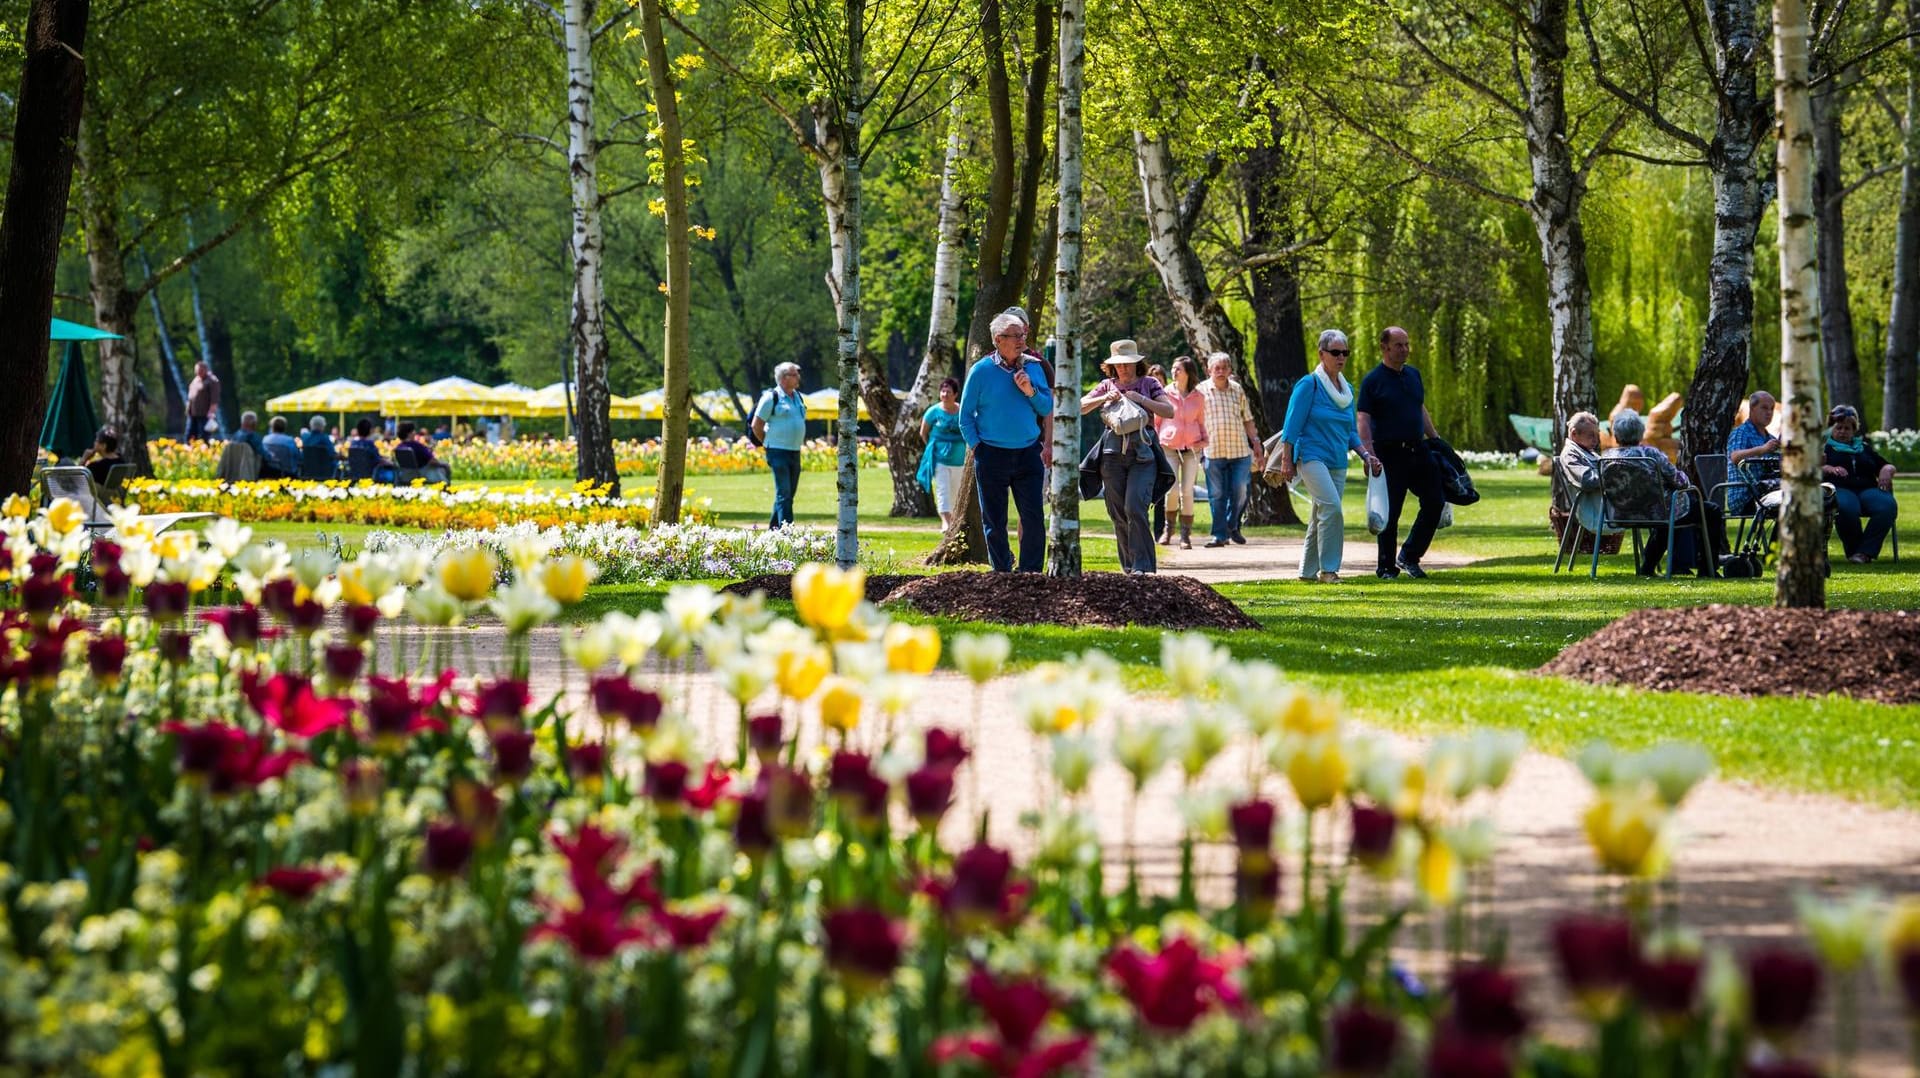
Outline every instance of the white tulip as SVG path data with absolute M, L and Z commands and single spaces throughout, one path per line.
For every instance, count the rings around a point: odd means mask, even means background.
M 999 674 L 1010 655 L 1012 642 L 1005 635 L 996 633 L 978 635 L 962 633 L 954 636 L 951 642 L 951 650 L 956 668 L 977 684 L 986 682 Z
M 1201 693 L 1232 657 L 1225 647 L 1218 647 L 1202 634 L 1190 632 L 1179 634 L 1164 634 L 1161 639 L 1161 664 L 1164 672 L 1179 694 L 1188 696 Z
M 1099 761 L 1099 750 L 1096 742 L 1087 734 L 1059 734 L 1051 737 L 1050 767 L 1053 775 L 1067 794 L 1077 796 L 1085 792 L 1094 769 Z
M 201 531 L 202 539 L 225 560 L 231 561 L 250 543 L 253 529 L 241 525 L 232 519 L 223 517 L 215 520 Z

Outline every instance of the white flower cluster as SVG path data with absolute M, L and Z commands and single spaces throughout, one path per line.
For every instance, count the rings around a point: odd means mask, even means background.
M 771 530 L 754 530 L 691 524 L 640 528 L 611 524 L 567 524 L 543 528 L 531 522 L 485 529 L 431 533 L 374 531 L 365 537 L 363 549 L 368 552 L 417 551 L 431 559 L 446 549 L 480 547 L 492 551 L 507 565 L 509 547 L 532 540 L 544 543 L 549 550 L 588 558 L 600 567 L 599 581 L 610 583 L 636 583 L 678 580 L 744 578 L 762 574 L 792 572 L 796 566 L 812 561 L 833 561 L 834 537 L 827 531 L 793 527 Z

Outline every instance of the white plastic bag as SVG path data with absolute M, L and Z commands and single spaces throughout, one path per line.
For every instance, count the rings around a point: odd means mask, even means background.
M 1453 526 L 1453 516 L 1451 503 L 1444 504 L 1436 526 L 1436 530 L 1443 529 Z
M 1370 475 L 1368 481 L 1366 507 L 1368 533 L 1377 536 L 1385 529 L 1389 515 L 1389 497 L 1387 480 L 1383 473 L 1375 475 Z

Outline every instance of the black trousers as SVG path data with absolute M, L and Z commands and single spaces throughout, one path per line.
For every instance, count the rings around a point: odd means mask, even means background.
M 1418 502 L 1418 510 L 1404 546 L 1398 548 L 1398 559 L 1417 564 L 1429 549 L 1445 504 L 1439 476 L 1432 466 L 1430 457 L 1421 441 L 1376 440 L 1374 450 L 1383 467 L 1388 489 L 1388 514 L 1385 526 L 1377 538 L 1378 547 L 1377 566 L 1378 570 L 1391 571 L 1395 568 L 1399 525 L 1407 494 L 1412 493 Z
M 1726 552 L 1725 519 L 1719 506 L 1709 504 L 1704 507 L 1706 526 L 1704 532 L 1697 527 L 1676 529 L 1676 541 L 1691 544 L 1692 568 L 1699 577 L 1717 576 L 1718 555 Z M 1650 536 L 1642 549 L 1642 559 L 1636 570 L 1642 575 L 1657 575 L 1662 557 L 1667 554 L 1667 531 L 1663 526 L 1650 529 Z M 1693 491 L 1691 496 L 1699 498 L 1699 491 Z

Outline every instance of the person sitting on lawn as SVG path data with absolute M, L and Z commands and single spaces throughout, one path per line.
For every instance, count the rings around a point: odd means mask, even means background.
M 1828 417 L 1830 428 L 1824 444 L 1823 480 L 1832 486 L 1837 525 L 1848 560 L 1862 565 L 1876 559 L 1887 534 L 1893 529 L 1898 506 L 1891 492 L 1895 469 L 1863 439 L 1858 411 L 1848 405 L 1835 405 Z
M 1673 464 L 1662 451 L 1643 443 L 1646 427 L 1644 419 L 1636 412 L 1628 409 L 1621 411 L 1612 421 L 1612 432 L 1616 445 L 1604 454 L 1604 459 L 1643 459 L 1651 462 L 1661 484 L 1679 502 L 1674 508 L 1675 519 L 1684 524 L 1695 511 L 1688 477 Z M 1654 576 L 1661 559 L 1667 552 L 1667 531 L 1654 527 L 1637 570 L 1640 575 Z M 1709 538 L 1707 556 L 1694 558 L 1696 572 L 1702 576 L 1715 576 L 1712 544 Z M 1705 506 L 1707 533 L 1709 537 L 1723 532 L 1724 525 L 1714 507 Z M 1649 492 L 1654 505 L 1664 508 L 1664 499 L 1657 498 L 1658 492 Z

